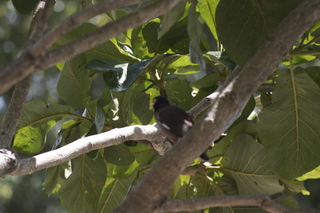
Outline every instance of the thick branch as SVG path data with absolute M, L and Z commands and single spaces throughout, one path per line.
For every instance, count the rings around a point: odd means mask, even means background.
M 58 26 L 52 30 L 39 41 L 31 50 L 33 52 L 45 52 L 56 42 L 64 35 L 72 29 L 84 22 L 95 16 L 104 12 L 107 12 L 116 9 L 136 4 L 147 1 L 148 0 L 118 0 L 114 1 L 100 2 L 92 6 L 88 7 L 81 11 L 69 17 Z
M 20 114 L 24 103 L 29 92 L 32 75 L 30 74 L 21 81 L 16 84 L 13 94 L 11 98 L 9 106 L 2 123 L 0 133 L 0 147 L 3 148 L 1 152 L 0 163 L 0 174 L 5 174 L 5 173 L 13 171 L 18 163 L 17 158 L 13 151 L 5 149 L 10 149 L 13 137 L 17 126 L 19 122 Z M 55 0 L 48 0 L 46 3 L 42 1 L 39 4 L 33 16 L 31 23 L 30 29 L 29 36 L 26 46 L 32 46 L 36 41 L 40 39 L 44 30 L 47 19 L 51 13 Z
M 314 210 L 299 210 L 286 208 L 280 205 L 275 202 L 267 195 L 257 195 L 235 196 L 230 196 L 222 195 L 220 196 L 214 196 L 198 199 L 173 200 L 168 200 L 164 206 L 165 212 L 177 212 L 184 211 L 191 212 L 200 210 L 208 208 L 219 207 L 244 206 L 255 206 L 265 210 L 269 212 L 278 213 L 319 213 L 320 211 Z
M 320 0 L 309 0 L 302 3 L 287 16 L 269 39 L 265 43 L 250 61 L 243 69 L 238 76 L 231 81 L 221 92 L 218 99 L 205 117 L 199 120 L 191 130 L 163 157 L 158 160 L 158 161 L 135 189 L 128 195 L 123 203 L 113 212 L 119 212 L 124 213 L 128 212 L 132 213 L 151 212 L 163 212 L 162 206 L 166 200 L 166 195 L 170 186 L 175 180 L 181 172 L 185 168 L 210 145 L 212 141 L 216 140 L 222 132 L 226 130 L 240 114 L 242 109 L 251 95 L 267 78 L 271 74 L 273 70 L 289 52 L 294 42 L 308 29 L 320 19 Z

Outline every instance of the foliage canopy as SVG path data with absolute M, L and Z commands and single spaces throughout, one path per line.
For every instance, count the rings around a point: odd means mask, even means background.
M 58 95 L 66 104 L 54 103 L 50 104 L 38 99 L 31 100 L 24 105 L 13 146 L 16 151 L 33 155 L 41 152 L 46 143 L 47 132 L 56 125 L 60 128 L 53 150 L 64 146 L 80 138 L 131 125 L 145 125 L 155 123 L 153 112 L 149 106 L 152 99 L 160 94 L 168 96 L 171 102 L 177 102 L 181 108 L 188 110 L 218 88 L 219 82 L 224 82 L 229 76 L 236 65 L 244 66 L 289 12 L 303 0 L 264 1 L 199 0 L 197 1 L 182 1 L 175 8 L 164 15 L 148 21 L 141 26 L 127 31 L 109 41 L 81 54 L 71 60 L 56 65 L 61 73 L 57 86 Z M 169 191 L 170 198 L 181 199 L 206 197 L 212 195 L 236 195 L 285 193 L 276 201 L 288 207 L 299 208 L 297 201 L 292 197 L 297 193 L 308 194 L 300 181 L 319 177 L 320 151 L 320 102 L 318 98 L 320 91 L 320 73 L 318 57 L 319 45 L 319 23 L 307 32 L 292 46 L 292 50 L 260 88 L 254 93 L 236 122 L 226 131 L 227 136 L 207 151 L 212 167 L 204 167 L 197 158 L 191 166 L 198 169 L 194 175 L 181 174 Z M 44 187 L 48 194 L 58 193 L 64 207 L 71 212 L 110 212 L 119 205 L 134 186 L 138 184 L 145 174 L 160 156 L 156 151 L 143 143 L 135 141 L 128 141 L 122 144 L 93 151 L 72 160 L 47 169 Z M 54 48 L 67 44 L 80 37 L 99 28 L 101 23 L 87 23 L 82 24 L 68 33 L 55 44 Z M 123 8 L 102 14 L 102 22 L 113 22 L 136 8 Z M 209 212 L 260 212 L 259 208 L 228 207 L 230 208 L 212 208 Z M 105 86 L 98 98 L 92 98 L 90 92 L 95 81 L 104 80 Z M 12 0 L 18 11 L 23 12 L 19 4 L 24 1 Z

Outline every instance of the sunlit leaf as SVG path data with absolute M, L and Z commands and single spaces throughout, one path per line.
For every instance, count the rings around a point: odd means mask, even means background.
M 201 16 L 204 20 L 210 29 L 211 32 L 214 36 L 216 40 L 217 38 L 216 28 L 215 13 L 217 5 L 219 2 L 218 0 L 214 1 L 206 0 L 198 0 L 197 9 L 198 7 Z
M 16 151 L 24 153 L 33 154 L 39 153 L 42 150 L 46 143 L 46 136 L 48 132 L 56 123 L 54 120 L 51 120 L 46 123 L 42 124 L 39 126 L 35 127 L 31 126 L 27 126 L 19 129 L 15 136 L 13 147 Z

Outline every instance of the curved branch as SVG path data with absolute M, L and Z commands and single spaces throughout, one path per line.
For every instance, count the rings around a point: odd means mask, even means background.
M 36 45 L 32 48 L 27 49 L 19 58 L 0 72 L 0 94 L 1 94 L 8 90 L 14 84 L 33 72 L 53 66 L 59 62 L 68 60 L 79 54 L 107 41 L 121 33 L 131 28 L 139 26 L 148 20 L 163 14 L 172 8 L 182 0 L 159 0 L 153 4 L 142 9 L 141 10 L 125 16 L 114 22 L 106 24 L 105 26 L 62 47 L 49 51 L 47 46 L 41 42 L 45 46 Z M 71 27 L 73 20 L 72 18 L 65 25 L 61 27 L 63 32 L 61 34 L 57 32 L 53 33 L 53 32 L 44 40 L 48 41 L 50 37 L 54 40 L 58 40 L 58 35 L 61 36 L 66 33 L 65 27 L 67 26 Z M 132 1 L 126 1 L 127 5 Z M 81 21 L 76 21 L 78 25 Z M 76 17 L 80 19 L 80 15 Z M 119 6 L 116 2 L 115 5 Z
M 319 213 L 320 211 L 314 210 L 302 210 L 292 209 L 286 208 L 280 205 L 273 201 L 271 197 L 267 195 L 254 195 L 232 196 L 221 195 L 219 196 L 213 196 L 204 198 L 196 199 L 172 200 L 167 200 L 164 206 L 164 212 L 177 212 L 184 211 L 191 212 L 200 210 L 208 208 L 219 207 L 242 206 L 255 206 L 260 208 L 269 212 L 290 213 Z
M 119 0 L 110 2 L 111 1 L 100 2 L 96 4 L 86 8 L 79 12 L 69 17 L 64 21 L 60 25 L 53 29 L 41 39 L 38 43 L 34 45 L 30 51 L 35 52 L 45 52 L 56 42 L 64 35 L 72 29 L 84 22 L 97 15 L 106 12 L 116 9 L 140 3 L 147 1 L 147 0 Z

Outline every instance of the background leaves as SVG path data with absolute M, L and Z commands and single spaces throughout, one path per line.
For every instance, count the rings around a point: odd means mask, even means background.
M 184 1 L 164 16 L 146 21 L 142 26 L 127 31 L 105 43 L 98 46 L 68 61 L 57 65 L 59 80 L 41 99 L 35 99 L 25 104 L 14 142 L 14 148 L 21 153 L 34 154 L 63 146 L 83 137 L 130 125 L 154 123 L 153 110 L 149 108 L 151 100 L 160 94 L 167 94 L 170 102 L 188 110 L 216 89 L 220 82 L 224 82 L 229 76 L 236 64 L 244 65 L 281 21 L 300 1 L 264 1 L 201 0 L 197 1 Z M 226 194 L 230 195 L 264 193 L 272 194 L 282 191 L 285 195 L 278 202 L 290 207 L 299 208 L 293 195 L 301 192 L 308 194 L 303 185 L 294 179 L 305 180 L 320 177 L 319 168 L 319 158 L 314 150 L 319 150 L 319 122 L 318 118 L 319 108 L 318 98 L 320 81 L 316 55 L 311 55 L 319 49 L 318 33 L 320 25 L 315 25 L 295 43 L 288 57 L 260 88 L 255 92 L 237 121 L 226 132 L 227 136 L 207 151 L 214 168 L 207 168 L 196 159 L 189 169 L 195 172 L 187 175 L 182 175 L 176 180 L 169 193 L 170 198 L 199 198 L 214 195 Z M 47 169 L 44 186 L 48 194 L 58 193 L 61 201 L 69 212 L 112 212 L 144 175 L 160 156 L 149 146 L 147 141 L 128 141 L 123 144 L 93 151 L 56 167 Z M 138 5 L 109 12 L 80 25 L 61 38 L 52 48 L 67 44 L 76 39 L 98 29 L 106 23 L 114 21 L 131 11 L 138 10 Z M 243 208 L 231 207 L 203 210 L 210 212 L 259 212 L 258 208 Z M 75 1 L 57 1 L 66 5 L 66 12 Z M 38 91 L 44 90 L 48 83 L 40 78 L 39 82 L 43 83 Z M 308 68 L 292 69 L 293 64 Z M 39 73 L 50 73 L 46 71 L 35 73 L 35 81 L 39 77 Z M 56 98 L 51 98 L 57 91 Z

